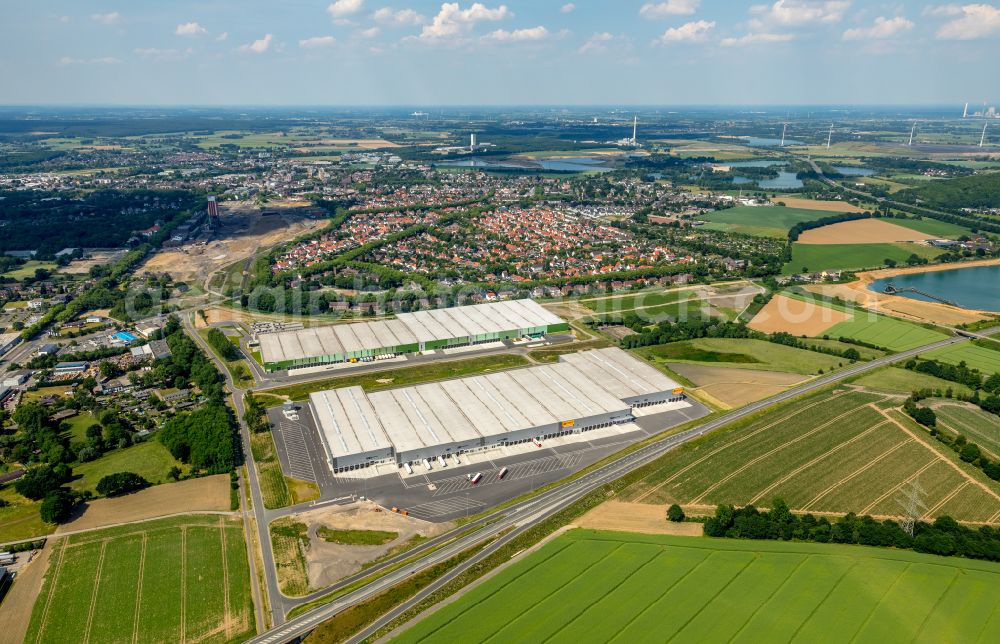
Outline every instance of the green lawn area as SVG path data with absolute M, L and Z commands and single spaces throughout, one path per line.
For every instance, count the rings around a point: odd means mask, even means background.
M 155 485 L 156 484 L 168 482 L 167 474 L 172 467 L 176 466 L 186 473 L 190 468 L 174 458 L 163 444 L 154 438 L 139 444 L 120 450 L 113 451 L 93 461 L 79 464 L 73 467 L 74 479 L 71 485 L 72 489 L 79 491 L 87 490 L 94 491 L 101 478 L 112 473 L 127 471 L 136 473 Z
M 272 509 L 284 507 L 292 505 L 292 498 L 286 478 L 283 474 L 277 454 L 274 440 L 270 432 L 259 432 L 251 435 L 250 440 L 252 454 L 258 470 L 261 492 L 265 508 Z
M 58 269 L 58 265 L 54 262 L 46 262 L 34 260 L 29 260 L 22 265 L 10 271 L 3 273 L 3 277 L 10 278 L 20 281 L 30 277 L 34 277 L 36 269 L 41 268 L 48 270 L 52 272 Z
M 69 425 L 69 433 L 71 444 L 76 444 L 85 442 L 86 438 L 86 429 L 98 422 L 89 411 L 85 411 L 71 418 L 62 422 Z
M 935 409 L 939 427 L 944 426 L 967 437 L 969 441 L 976 443 L 990 452 L 994 460 L 1000 457 L 1000 417 L 981 410 L 981 409 L 945 400 L 943 401 L 929 401 L 942 403 Z
M 910 393 L 915 390 L 929 389 L 933 391 L 939 390 L 943 392 L 951 388 L 955 394 L 972 395 L 972 390 L 966 386 L 945 380 L 926 374 L 897 367 L 885 367 L 865 374 L 851 381 L 855 384 L 875 390 L 896 393 Z
M 660 305 L 677 302 L 679 300 L 694 297 L 696 287 L 673 291 L 653 290 L 642 291 L 631 294 L 627 294 L 580 301 L 588 308 L 599 313 L 618 312 L 632 310 L 638 307 L 653 307 Z
M 266 390 L 262 393 L 274 396 L 287 396 L 294 400 L 305 400 L 312 392 L 341 387 L 360 386 L 367 391 L 372 391 L 503 370 L 531 365 L 527 359 L 519 355 L 501 354 L 461 360 L 433 362 L 412 367 L 406 367 L 369 373 L 337 377 Z
M 820 368 L 827 372 L 845 361 L 841 358 L 777 344 L 762 340 L 746 339 L 702 338 L 635 349 L 636 354 L 661 362 L 691 362 L 738 368 L 758 369 L 806 374 L 816 374 Z
M 375 530 L 351 530 L 335 529 L 325 526 L 321 526 L 317 532 L 319 537 L 328 542 L 336 543 L 342 545 L 383 545 L 392 541 L 398 537 L 398 532 Z
M 812 221 L 839 213 L 776 206 L 770 207 L 738 206 L 733 208 L 718 211 L 702 215 L 701 219 L 710 222 L 705 228 L 763 236 L 785 238 L 789 229 L 796 224 L 805 221 Z
M 969 343 L 961 343 L 928 352 L 921 357 L 956 365 L 963 361 L 970 367 L 978 369 L 987 374 L 1000 373 L 1000 352 L 992 349 Z
M 73 385 L 57 385 L 55 386 L 42 387 L 33 391 L 31 390 L 25 391 L 21 401 L 25 402 L 36 402 L 46 396 L 53 395 L 62 397 Z
M 562 535 L 441 608 L 397 637 L 398 642 L 495 641 L 630 642 L 674 640 L 681 642 L 819 642 L 850 641 L 887 643 L 915 641 L 938 642 L 990 641 L 996 600 L 992 591 L 1000 582 L 1000 564 L 851 545 L 732 540 L 576 530 Z
M 885 221 L 940 238 L 955 238 L 972 233 L 969 229 L 961 226 L 929 218 L 911 219 L 898 219 L 894 218 Z
M 250 592 L 250 575 L 241 522 L 236 518 L 204 515 L 191 515 L 71 535 L 55 543 L 43 585 L 34 606 L 26 641 L 59 643 L 82 641 L 121 642 L 173 642 L 182 641 L 223 642 L 243 641 L 256 631 Z
M 47 524 L 42 521 L 39 515 L 40 502 L 31 501 L 17 493 L 11 483 L 0 488 L 0 499 L 8 504 L 0 508 L 0 542 L 15 541 L 48 534 L 54 531 L 56 527 L 54 524 Z
M 803 340 L 805 343 L 823 348 L 841 351 L 853 348 L 860 354 L 862 360 L 872 360 L 884 356 L 886 352 L 878 350 L 843 342 L 833 339 L 828 340 L 821 338 L 809 338 Z
M 905 321 L 862 311 L 856 311 L 852 320 L 841 322 L 824 332 L 832 338 L 846 337 L 887 348 L 893 351 L 902 351 L 944 340 L 948 337 L 942 332 L 933 330 Z
M 804 272 L 820 272 L 824 270 L 849 270 L 882 267 L 888 258 L 904 265 L 912 253 L 922 258 L 933 259 L 942 254 L 942 250 L 916 243 L 844 244 L 810 244 L 794 243 L 792 247 L 792 259 L 783 268 L 783 274 L 795 274 L 803 272 L 803 268 L 809 269 Z

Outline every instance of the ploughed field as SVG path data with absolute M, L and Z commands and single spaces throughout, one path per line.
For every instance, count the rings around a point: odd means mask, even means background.
M 574 530 L 559 537 L 403 632 L 395 642 L 478 642 L 491 641 L 604 642 L 723 641 L 746 642 L 962 642 L 993 641 L 1000 617 L 995 611 L 995 590 L 1000 582 L 1000 564 L 858 546 L 718 539 Z
M 961 521 L 990 524 L 1000 523 L 1000 488 L 977 469 L 965 464 L 899 410 L 900 400 L 881 395 L 841 389 L 819 393 L 683 446 L 662 458 L 653 472 L 622 491 L 620 500 L 654 504 L 678 503 L 693 511 L 711 512 L 717 504 L 769 506 L 774 498 L 782 498 L 794 511 L 843 514 L 848 512 L 899 519 L 904 513 L 901 502 L 915 480 L 920 487 L 925 519 L 946 515 Z
M 221 642 L 240 641 L 254 633 L 255 623 L 250 595 L 250 576 L 241 523 L 225 516 L 195 515 L 139 523 L 64 537 L 55 544 L 44 583 L 36 601 L 25 641 L 30 643 L 101 642 Z

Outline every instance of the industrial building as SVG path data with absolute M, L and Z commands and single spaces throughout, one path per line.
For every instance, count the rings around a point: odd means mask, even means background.
M 19 333 L 6 333 L 4 334 L 0 334 L 0 356 L 5 354 L 22 340 Z
M 569 330 L 568 324 L 530 299 L 516 300 L 397 314 L 396 319 L 311 328 L 258 335 L 263 364 L 268 371 L 291 369 L 367 359 L 383 355 L 393 355 L 524 337 L 539 337 L 547 333 Z
M 565 355 L 556 363 L 366 394 L 359 386 L 313 393 L 310 402 L 332 472 L 343 472 L 381 463 L 413 465 L 482 450 L 569 435 L 634 420 L 632 408 L 666 402 L 686 406 L 683 388 L 665 375 L 620 349 L 612 348 Z

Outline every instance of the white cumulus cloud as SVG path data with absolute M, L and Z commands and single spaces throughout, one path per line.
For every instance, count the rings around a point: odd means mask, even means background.
M 419 39 L 432 41 L 444 38 L 459 36 L 471 30 L 477 22 L 493 22 L 512 17 L 513 13 L 504 4 L 492 9 L 478 2 L 463 10 L 457 2 L 442 4 L 439 13 L 435 16 L 430 24 L 423 26 Z
M 710 31 L 714 29 L 717 24 L 713 21 L 700 20 L 689 22 L 677 28 L 669 28 L 658 38 L 654 42 L 662 44 L 666 44 L 678 42 L 698 42 L 706 40 Z
M 576 8 L 576 5 L 573 3 L 566 3 L 560 8 L 560 12 L 566 14 L 573 12 Z
M 378 22 L 386 25 L 399 27 L 420 25 L 426 23 L 426 17 L 411 9 L 406 9 L 394 10 L 388 7 L 384 7 L 377 10 L 373 13 L 373 18 Z
M 810 24 L 827 24 L 839 22 L 851 4 L 850 0 L 777 0 L 771 5 L 753 5 L 750 12 L 758 17 L 750 23 L 755 28 L 764 25 L 777 25 L 787 27 L 792 27 Z
M 658 19 L 676 15 L 689 15 L 695 13 L 700 4 L 700 0 L 668 0 L 657 3 L 649 2 L 642 5 L 639 11 L 640 16 L 649 19 Z
M 94 22 L 105 25 L 115 25 L 120 23 L 122 18 L 121 13 L 116 12 L 102 14 L 98 13 L 91 15 L 91 20 Z
M 229 35 L 228 32 L 223 32 L 214 39 L 218 42 L 222 42 L 227 40 Z
M 950 40 L 974 40 L 1000 34 L 1000 8 L 987 4 L 967 4 L 962 6 L 952 5 L 946 5 L 942 7 L 937 7 L 930 11 L 934 15 L 945 15 L 955 17 L 941 26 L 936 34 L 937 39 Z
M 197 22 L 189 22 L 176 25 L 175 34 L 179 36 L 197 36 L 206 34 L 208 31 Z
M 380 32 L 379 27 L 375 26 L 359 31 L 358 34 L 360 37 L 368 39 L 375 38 Z
M 532 28 L 527 28 L 517 29 L 510 31 L 498 29 L 490 33 L 483 37 L 484 40 L 503 42 L 517 42 L 538 41 L 546 39 L 549 35 L 549 31 L 543 26 L 537 26 Z
M 740 37 L 736 37 L 724 38 L 721 42 L 721 46 L 742 46 L 758 44 L 779 43 L 788 42 L 795 39 L 794 34 L 752 32 Z
M 328 47 L 333 45 L 336 41 L 333 36 L 318 36 L 305 39 L 299 40 L 299 44 L 300 48 L 309 49 Z
M 242 45 L 239 48 L 240 51 L 248 53 L 260 54 L 266 52 L 270 47 L 273 38 L 272 34 L 268 33 L 263 38 L 256 40 L 251 43 Z
M 580 48 L 578 52 L 582 54 L 591 53 L 600 53 L 608 50 L 608 44 L 615 40 L 616 37 L 610 32 L 599 32 L 593 34 Z
M 336 0 L 327 7 L 328 13 L 335 19 L 344 18 L 359 12 L 363 9 L 364 0 Z
M 853 41 L 854 40 L 877 40 L 893 38 L 903 32 L 910 30 L 915 26 L 913 22 L 904 17 L 900 16 L 889 18 L 879 16 L 876 18 L 870 27 L 863 27 L 848 29 L 843 34 L 843 40 Z

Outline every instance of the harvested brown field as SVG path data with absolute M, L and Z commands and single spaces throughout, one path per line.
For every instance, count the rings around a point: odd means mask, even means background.
M 57 528 L 56 534 L 97 528 L 182 513 L 211 512 L 228 512 L 230 508 L 230 484 L 228 475 L 214 475 L 151 487 L 122 497 L 96 499 L 85 504 L 83 512 Z
M 863 212 L 863 209 L 848 202 L 836 200 L 818 200 L 796 197 L 771 197 L 773 203 L 783 202 L 787 207 L 808 210 L 814 210 L 830 212 L 841 212 L 846 213 Z
M 842 222 L 806 231 L 799 236 L 797 243 L 804 244 L 850 244 L 916 242 L 935 238 L 933 236 L 900 226 L 878 219 L 862 219 L 853 221 Z
M 851 315 L 834 309 L 776 294 L 748 325 L 752 329 L 766 333 L 785 332 L 798 336 L 804 335 L 814 337 L 822 335 L 824 331 L 838 323 L 851 319 Z
M 581 528 L 651 534 L 664 534 L 680 536 L 703 536 L 703 523 L 685 522 L 675 523 L 666 519 L 667 506 L 616 501 L 606 501 L 574 521 L 574 525 Z
M 772 371 L 741 369 L 684 363 L 670 363 L 666 366 L 673 371 L 695 384 L 694 393 L 699 393 L 726 408 L 735 408 L 774 395 L 802 382 L 806 377 L 800 374 L 796 374 Z

